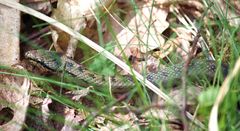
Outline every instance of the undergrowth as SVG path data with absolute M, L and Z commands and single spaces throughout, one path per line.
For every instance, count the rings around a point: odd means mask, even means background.
M 49 130 L 55 130 L 53 125 L 67 125 L 72 126 L 70 121 L 69 123 L 64 121 L 63 112 L 58 112 L 64 108 L 74 109 L 75 116 L 79 116 L 79 124 L 77 124 L 76 129 L 93 130 L 97 130 L 101 127 L 115 125 L 115 129 L 156 130 L 171 130 L 167 125 L 173 121 L 156 118 L 152 113 L 150 116 L 143 119 L 139 116 L 145 111 L 146 111 L 153 106 L 151 102 L 154 93 L 148 90 L 146 86 L 141 86 L 139 82 L 136 81 L 136 88 L 133 88 L 125 93 L 114 93 L 109 86 L 103 87 L 97 87 L 89 83 L 79 82 L 82 81 L 64 73 L 56 76 L 42 76 L 30 74 L 28 76 L 24 74 L 18 73 L 18 76 L 30 78 L 40 89 L 29 93 L 35 98 L 46 99 L 46 97 L 50 98 L 54 101 L 49 106 L 50 110 L 49 118 L 52 122 L 48 125 L 42 121 L 37 122 L 39 126 Z M 210 113 L 223 80 L 221 74 L 220 68 L 222 63 L 228 64 L 230 73 L 240 53 L 240 32 L 240 28 L 230 25 L 224 12 L 217 12 L 218 14 L 211 19 L 207 19 L 207 22 L 196 20 L 197 25 L 203 24 L 200 29 L 211 50 L 216 60 L 218 66 L 218 70 L 213 81 L 205 79 L 201 82 L 202 91 L 196 96 L 198 100 L 196 104 L 198 108 L 194 108 L 194 113 L 196 113 L 196 119 L 199 119 L 205 126 L 206 130 L 207 128 Z M 222 130 L 240 130 L 240 102 L 239 75 L 235 77 L 231 83 L 230 89 L 219 109 L 218 119 L 219 129 Z M 114 64 L 100 53 L 96 53 L 88 47 L 83 46 L 81 42 L 78 46 L 83 52 L 84 59 L 82 62 L 87 68 L 102 75 L 109 76 L 119 75 Z M 108 21 L 107 14 L 105 13 L 95 15 L 99 18 L 97 22 L 99 42 L 110 52 L 114 52 L 114 47 L 119 46 L 117 40 L 113 39 L 111 44 L 104 44 L 102 30 L 100 20 Z M 40 102 L 30 106 L 27 114 L 27 122 L 41 119 Z M 66 92 L 73 91 L 78 91 L 85 90 L 86 88 L 90 90 L 85 93 L 75 95 L 84 95 L 78 100 L 72 100 L 70 96 L 66 95 Z M 144 122 L 139 121 L 129 120 L 129 117 L 124 119 L 115 117 L 121 113 L 127 116 L 132 113 Z M 175 107 L 167 104 L 158 108 L 164 108 L 172 112 L 176 116 L 181 118 L 179 110 L 173 108 Z M 35 50 L 40 48 L 30 41 L 26 41 L 25 36 L 21 36 L 21 39 L 26 46 L 32 46 Z M 115 35 L 110 24 L 107 24 L 107 28 L 113 36 Z M 216 11 L 219 4 L 215 3 L 209 10 Z M 25 124 L 25 130 L 32 130 L 39 127 L 32 127 Z M 161 88 L 167 95 L 173 88 L 168 89 Z M 171 62 L 166 62 L 164 59 L 159 61 L 165 63 L 166 66 L 171 65 Z M 204 130 L 196 126 L 191 128 L 194 130 Z M 208 31 L 209 35 L 204 35 L 206 30 Z M 169 58 L 177 59 L 178 56 L 170 57 Z M 136 3 L 132 2 L 132 6 L 137 6 Z M 132 127 L 134 122 L 138 127 Z M 124 61 L 129 64 L 127 57 Z M 119 99 L 125 96 L 124 100 Z M 6 74 L 6 72 L 1 72 L 1 74 Z M 136 13 L 139 11 L 136 7 Z M 172 60 L 176 62 L 180 60 Z M 192 123 L 189 120 L 190 126 Z M 181 129 L 182 124 L 179 124 Z M 116 108 L 114 111 L 112 107 Z

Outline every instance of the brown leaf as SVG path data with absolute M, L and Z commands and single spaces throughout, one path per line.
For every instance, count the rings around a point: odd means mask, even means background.
M 29 102 L 29 98 L 28 91 L 31 85 L 31 83 L 29 79 L 21 77 L 18 77 L 10 75 L 4 74 L 0 74 L 0 83 L 1 81 L 0 88 L 0 102 L 1 100 L 0 110 L 9 108 L 10 109 L 5 111 L 13 111 L 14 113 L 13 118 L 8 122 L 3 125 L 0 126 L 0 130 L 19 130 L 21 129 L 25 119 L 25 116 Z M 2 72 L 11 72 L 8 70 L 2 70 Z M 22 69 L 24 67 L 17 66 L 18 69 Z

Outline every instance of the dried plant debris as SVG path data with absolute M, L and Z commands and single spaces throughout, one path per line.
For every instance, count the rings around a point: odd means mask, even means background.
M 66 94 L 72 95 L 72 98 L 71 99 L 75 101 L 78 101 L 82 98 L 88 95 L 90 92 L 91 87 L 88 87 L 88 88 L 80 90 L 70 91 L 66 92 Z
M 229 21 L 231 25 L 238 27 L 240 24 L 240 17 L 239 19 L 240 11 L 240 2 L 236 0 L 232 0 L 226 1 L 222 0 L 218 0 L 217 3 L 217 5 L 215 6 L 220 7 L 220 10 L 222 10 L 224 14 L 221 15 L 225 15 L 228 20 Z M 216 13 L 218 15 L 220 14 L 216 12 L 218 11 L 213 12 Z M 221 18 L 221 16 L 218 17 Z
M 140 73 L 145 74 L 151 72 L 157 72 L 160 68 L 189 60 L 189 54 L 199 57 L 200 56 L 211 60 L 215 59 L 212 54 L 213 49 L 215 57 L 222 53 L 223 59 L 227 57 L 226 52 L 231 52 L 230 44 L 226 45 L 222 52 L 223 45 L 214 47 L 214 44 L 223 42 L 226 38 L 222 39 L 222 34 L 229 36 L 227 31 L 222 31 L 220 25 L 225 22 L 234 29 L 239 26 L 239 18 L 240 2 L 233 0 L 228 1 L 218 0 L 212 5 L 205 1 L 195 0 L 137 0 L 133 1 L 119 0 L 90 0 L 86 1 L 82 0 L 22 0 L 21 2 L 30 7 L 46 14 L 75 30 L 86 36 L 90 39 L 100 44 L 108 50 L 108 47 L 118 57 L 129 63 L 132 67 Z M 78 79 L 69 78 L 61 68 L 61 76 L 45 70 L 45 67 L 37 68 L 27 62 L 21 61 L 28 71 L 45 77 L 34 77 L 38 79 L 35 86 L 26 78 L 14 76 L 8 74 L 13 72 L 6 70 L 2 70 L 0 76 L 0 98 L 1 102 L 0 109 L 0 129 L 7 130 L 20 130 L 26 116 L 26 109 L 29 104 L 29 110 L 26 121 L 27 128 L 33 128 L 39 130 L 79 130 L 85 128 L 96 130 L 138 130 L 142 129 L 183 130 L 186 126 L 182 118 L 181 113 L 187 111 L 192 114 L 196 113 L 193 119 L 205 121 L 208 116 L 198 115 L 198 104 L 205 101 L 204 95 L 200 95 L 200 102 L 197 99 L 206 86 L 213 85 L 210 80 L 204 83 L 204 88 L 201 82 L 197 83 L 191 81 L 185 85 L 183 89 L 179 86 L 174 84 L 171 88 L 162 88 L 174 101 L 176 104 L 172 105 L 159 98 L 143 87 L 138 87 L 124 94 L 120 93 L 111 92 L 111 84 L 106 88 L 97 88 L 100 90 L 95 90 L 86 83 L 82 84 L 85 88 L 80 89 Z M 26 32 L 28 40 L 22 42 L 21 49 L 26 50 L 40 47 L 47 50 L 55 50 L 63 55 L 79 60 L 78 55 L 87 61 L 82 62 L 92 69 L 100 72 L 105 75 L 116 73 L 114 64 L 108 62 L 107 58 L 95 57 L 94 52 L 81 44 L 74 38 L 60 29 L 46 25 L 40 26 L 33 22 L 28 24 L 28 18 L 22 22 L 22 29 L 24 33 Z M 220 82 L 217 75 L 213 75 L 215 84 Z M 222 14 L 217 12 L 216 7 L 225 15 L 226 21 L 223 21 Z M 198 126 L 192 125 L 188 130 L 200 129 Z M 89 66 L 87 62 L 94 58 L 94 62 Z M 193 50 L 192 45 L 197 43 L 197 50 Z M 211 106 L 214 100 L 205 103 Z M 52 8 L 52 3 L 56 4 L 56 9 Z M 239 34 L 236 28 L 234 36 Z M 47 34 L 51 39 L 45 40 Z M 208 87 L 204 93 L 209 94 Z M 119 74 L 127 75 L 126 72 L 121 72 Z M 78 46 L 82 50 L 75 50 Z M 13 122 L 20 123 L 14 125 Z M 29 92 L 30 85 L 32 87 Z M 214 90 L 216 94 L 218 90 Z
M 81 32 L 85 29 L 87 22 L 93 19 L 95 14 L 92 13 L 96 11 L 101 8 L 105 7 L 107 8 L 112 2 L 112 0 L 97 1 L 93 0 L 84 1 L 80 0 L 73 0 L 69 1 L 65 0 L 59 0 L 57 6 L 57 8 L 53 11 L 52 18 L 53 18 L 61 22 L 70 27 L 74 30 L 80 32 Z M 66 53 L 66 55 L 72 58 L 74 57 L 77 46 L 78 41 L 75 38 L 69 37 L 69 35 L 62 31 L 58 29 L 54 28 L 52 28 L 52 34 L 53 44 L 57 51 L 59 52 Z
M 47 1 L 45 0 L 22 0 L 21 2 L 27 6 L 41 12 L 45 14 L 49 14 L 52 10 L 52 6 L 51 3 L 58 1 L 56 0 Z
M 1 103 L 0 107 L 1 113 L 1 122 L 0 129 L 3 130 L 20 130 L 23 126 L 26 115 L 27 108 L 29 103 L 29 99 L 30 97 L 28 93 L 30 86 L 31 88 L 31 83 L 29 79 L 22 77 L 20 77 L 9 75 L 9 73 L 15 73 L 8 70 L 1 70 L 0 79 L 0 99 Z M 15 67 L 18 69 L 23 69 L 23 67 L 19 66 Z

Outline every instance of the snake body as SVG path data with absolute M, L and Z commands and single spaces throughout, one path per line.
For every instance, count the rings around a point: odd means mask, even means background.
M 130 76 L 126 76 L 125 75 L 126 79 L 121 79 L 123 78 L 114 76 L 109 79 L 109 77 L 99 75 L 86 69 L 83 65 L 79 64 L 73 60 L 63 55 L 61 55 L 53 51 L 41 50 L 33 50 L 25 53 L 25 57 L 30 60 L 47 69 L 56 72 L 56 71 L 60 72 L 64 71 L 73 76 L 90 84 L 95 84 L 93 85 L 101 86 L 106 85 L 111 79 L 111 84 L 112 88 L 118 88 L 131 87 L 135 85 L 136 84 L 132 81 Z M 170 82 L 176 83 L 181 77 L 184 65 L 185 64 L 181 63 L 175 65 L 159 69 L 159 71 L 155 73 L 151 73 L 147 74 L 146 79 L 158 86 L 162 85 L 166 85 Z M 191 62 L 189 66 L 187 76 L 192 78 L 195 77 L 199 77 L 203 75 L 210 79 L 213 78 L 216 70 L 216 65 L 214 61 L 208 60 L 200 60 L 196 59 Z M 224 72 L 226 72 L 225 66 L 223 69 Z

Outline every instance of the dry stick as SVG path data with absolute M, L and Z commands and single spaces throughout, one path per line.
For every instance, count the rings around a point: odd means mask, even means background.
M 201 36 L 199 31 L 198 30 L 197 34 L 194 39 L 193 42 L 192 48 L 188 56 L 188 58 L 185 63 L 183 69 L 181 80 L 182 80 L 182 86 L 184 93 L 183 107 L 181 111 L 181 113 L 184 129 L 186 131 L 188 131 L 189 127 L 188 126 L 186 110 L 187 96 L 187 89 L 186 82 L 187 72 L 190 64 L 194 56 L 195 51 L 196 53 L 197 48 L 197 44 L 200 37 Z
M 182 87 L 184 91 L 184 94 L 183 107 L 181 111 L 182 121 L 183 121 L 184 129 L 185 131 L 189 131 L 187 130 L 189 129 L 187 119 L 189 116 L 188 112 L 186 111 L 187 101 L 187 89 L 186 82 L 187 72 L 190 64 L 194 56 L 194 54 L 197 50 L 197 44 L 201 36 L 200 31 L 196 29 L 197 31 L 197 33 L 195 37 L 194 38 L 192 48 L 184 65 L 181 79 L 182 81 Z M 203 21 L 203 18 L 206 16 L 207 12 L 213 4 L 212 2 L 211 4 L 205 11 L 201 18 L 201 21 Z M 201 26 L 200 24 L 199 28 L 199 30 Z M 193 117 L 192 119 L 194 119 Z
M 144 78 L 143 76 L 136 71 L 130 68 L 130 67 L 115 56 L 97 44 L 72 29 L 61 23 L 41 13 L 23 5 L 11 0 L 0 0 L 0 2 L 1 4 L 21 11 L 36 17 L 42 20 L 47 22 L 52 25 L 62 30 L 67 33 L 71 36 L 81 41 L 92 48 L 98 52 L 100 52 L 103 56 L 107 58 L 116 64 L 121 68 L 127 72 L 132 75 L 135 75 L 138 80 L 144 85 L 145 85 L 151 90 L 159 96 L 171 104 L 176 105 L 174 101 L 167 95 L 149 81 L 145 79 Z M 204 129 L 205 129 L 205 127 L 200 121 L 196 120 L 194 120 L 193 116 L 189 113 L 187 112 L 186 114 L 189 119 L 191 120 L 200 127 Z

